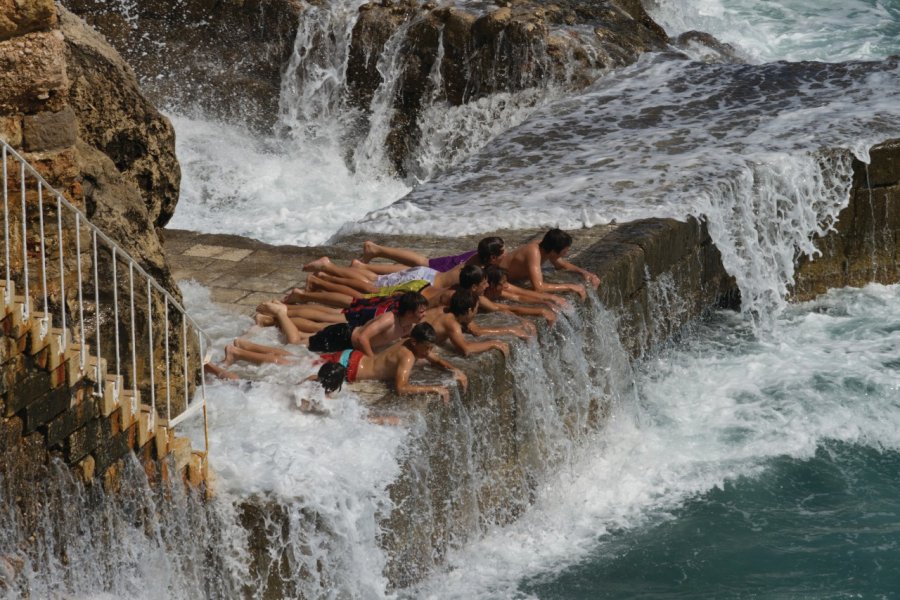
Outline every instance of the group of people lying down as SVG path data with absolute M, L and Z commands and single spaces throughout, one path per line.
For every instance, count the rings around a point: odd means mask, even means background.
M 573 242 L 570 235 L 559 229 L 550 229 L 539 242 L 533 241 L 507 253 L 501 237 L 482 238 L 476 250 L 457 255 L 429 259 L 414 251 L 364 242 L 362 256 L 343 267 L 324 256 L 303 266 L 309 273 L 305 289 L 294 288 L 280 301 L 264 302 L 257 307 L 256 324 L 278 327 L 288 343 L 304 345 L 312 352 L 320 353 L 321 368 L 304 381 L 318 386 L 308 394 L 319 398 L 339 390 L 343 382 L 367 380 L 393 381 L 398 394 L 435 393 L 449 403 L 449 389 L 442 385 L 415 385 L 408 382 L 414 365 L 421 359 L 451 372 L 464 390 L 468 382 L 463 372 L 434 353 L 434 346 L 448 341 L 463 356 L 496 350 L 508 357 L 508 343 L 486 336 L 511 335 L 524 339 L 536 334 L 534 324 L 526 316 L 543 318 L 553 325 L 557 311 L 568 303 L 560 293 L 573 292 L 583 300 L 587 296 L 582 284 L 545 282 L 541 266 L 548 262 L 558 269 L 577 273 L 594 289 L 601 282 L 596 275 L 564 260 Z M 226 347 L 223 365 L 208 365 L 208 370 L 221 377 L 235 377 L 226 368 L 235 362 L 293 364 L 301 358 L 284 348 L 261 345 L 239 337 Z M 503 312 L 520 317 L 517 326 L 485 327 L 473 322 L 477 312 Z M 530 289 L 509 282 L 530 282 Z M 371 262 L 379 257 L 393 262 Z M 478 341 L 467 339 L 467 332 Z

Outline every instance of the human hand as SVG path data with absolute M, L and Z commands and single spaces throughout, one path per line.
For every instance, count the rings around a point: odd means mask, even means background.
M 442 401 L 445 406 L 449 406 L 450 402 L 450 395 L 449 390 L 445 387 L 441 387 L 438 389 L 438 393 Z
M 532 321 L 526 319 L 522 319 L 521 327 L 526 336 L 527 337 L 521 337 L 521 339 L 527 339 L 528 337 L 532 337 L 537 334 L 537 329 L 535 325 Z
M 454 370 L 454 377 L 457 382 L 458 381 L 464 393 L 467 389 L 468 381 L 467 376 L 463 372 L 459 370 Z
M 583 275 L 584 279 L 594 288 L 599 287 L 600 283 L 600 278 L 596 274 L 589 272 L 584 272 Z
M 542 316 L 548 321 L 548 325 L 552 326 L 556 321 L 557 317 L 557 313 L 553 310 L 542 310 Z

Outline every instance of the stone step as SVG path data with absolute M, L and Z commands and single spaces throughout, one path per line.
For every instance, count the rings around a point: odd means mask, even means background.
M 7 303 L 7 283 L 5 279 L 1 279 L 0 282 L 0 319 L 6 316 L 12 309 L 14 305 L 15 289 L 15 283 L 11 281 L 9 283 L 9 293 L 10 301 Z
M 190 455 L 190 459 L 187 466 L 187 477 L 190 484 L 197 488 L 205 481 L 207 481 L 207 466 L 206 453 L 201 451 L 192 451 Z
M 49 314 L 41 311 L 33 311 L 28 317 L 32 323 L 29 332 L 29 354 L 33 356 L 45 348 L 50 342 L 50 332 L 52 324 Z
M 103 395 L 101 402 L 101 411 L 104 417 L 111 415 L 120 405 L 120 401 L 119 394 L 123 385 L 123 381 L 121 376 L 109 375 L 105 375 L 105 369 L 104 367 Z
M 121 390 L 119 394 L 120 418 L 121 426 L 122 430 L 126 430 L 135 423 L 138 419 L 140 411 L 140 392 L 129 388 Z
M 153 408 L 150 406 L 142 404 L 137 414 L 138 426 L 138 447 L 143 448 L 155 435 L 154 423 L 155 417 L 152 412 Z
M 190 439 L 185 437 L 174 437 L 170 446 L 170 450 L 174 457 L 176 471 L 182 474 L 192 459 L 192 449 Z

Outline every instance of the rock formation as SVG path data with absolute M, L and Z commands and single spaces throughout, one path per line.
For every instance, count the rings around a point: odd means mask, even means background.
M 87 0 L 64 0 L 65 5 L 105 35 L 139 75 L 141 86 L 157 106 L 177 105 L 183 109 L 198 108 L 206 115 L 244 123 L 262 129 L 271 126 L 277 114 L 281 74 L 291 54 L 303 3 L 299 0 L 145 0 L 128 4 Z
M 636 0 L 566 1 L 546 5 L 529 0 L 516 0 L 482 15 L 459 7 L 404 0 L 400 2 L 372 2 L 361 6 L 354 26 L 345 82 L 346 101 L 365 115 L 370 111 L 373 97 L 383 80 L 376 66 L 388 40 L 399 34 L 401 72 L 392 93 L 394 110 L 387 142 L 390 159 L 400 174 L 406 172 L 405 160 L 417 145 L 419 112 L 428 104 L 442 101 L 454 107 L 496 93 L 554 84 L 578 88 L 592 82 L 600 70 L 633 62 L 644 51 L 664 49 L 669 39 Z M 234 0 L 212 4 L 205 0 L 152 0 L 127 9 L 86 0 L 67 0 L 67 5 L 104 33 L 134 66 L 157 104 L 175 103 L 183 110 L 198 106 L 207 114 L 264 129 L 275 123 L 283 73 L 293 50 L 303 5 L 297 0 L 275 0 L 270 2 Z M 366 125 L 363 117 L 359 136 L 364 138 Z

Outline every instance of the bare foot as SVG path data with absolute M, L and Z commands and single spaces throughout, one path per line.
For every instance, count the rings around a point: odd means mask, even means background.
M 362 263 L 369 263 L 372 259 L 377 257 L 379 246 L 371 241 L 365 241 L 363 244 L 363 252 L 362 259 L 359 261 Z
M 257 307 L 257 311 L 261 313 L 270 315 L 274 317 L 283 314 L 287 314 L 287 306 L 281 302 L 275 301 L 263 302 Z
M 231 380 L 239 380 L 239 377 L 235 374 L 221 367 L 210 363 L 204 364 L 204 371 L 222 379 Z M 226 358 L 228 353 L 228 347 L 226 347 Z
M 306 291 L 311 292 L 320 290 L 319 283 L 319 279 L 315 275 L 311 275 L 307 277 L 306 287 Z
M 225 359 L 222 364 L 225 366 L 229 366 L 233 364 L 236 359 L 235 354 L 236 344 L 238 341 L 237 339 L 234 344 L 228 344 L 225 348 Z
M 294 286 L 282 300 L 283 303 L 288 304 L 294 304 L 302 302 L 302 298 L 303 290 Z
M 273 317 L 266 314 L 262 314 L 258 312 L 255 314 L 254 318 L 256 325 L 263 327 L 269 327 L 275 325 L 275 321 Z
M 312 272 L 321 270 L 331 263 L 330 259 L 326 256 L 324 256 L 319 258 L 304 265 L 302 268 L 303 271 Z
M 352 259 L 350 262 L 350 267 L 359 268 L 364 268 L 367 263 L 362 260 L 358 259 Z

